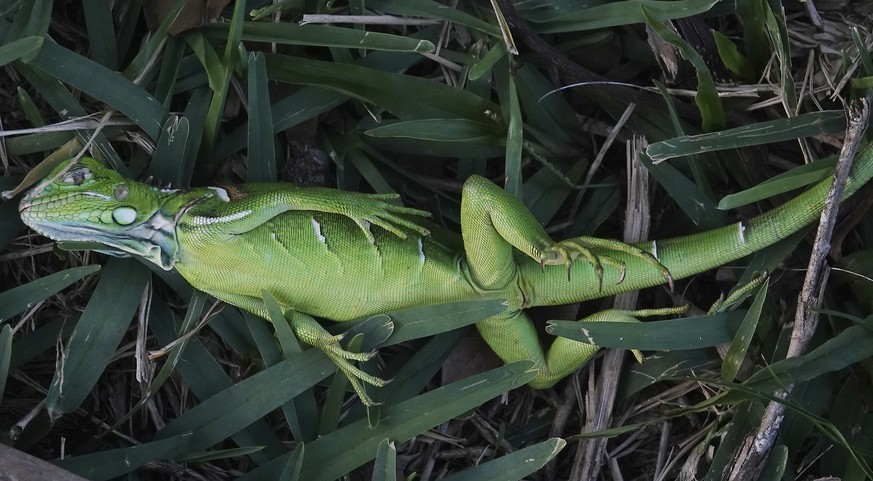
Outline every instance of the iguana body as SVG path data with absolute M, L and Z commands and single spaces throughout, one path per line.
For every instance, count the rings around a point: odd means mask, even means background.
M 309 315 L 340 321 L 417 306 L 480 299 L 506 299 L 507 311 L 476 324 L 487 343 L 506 362 L 527 359 L 535 362 L 540 373 L 530 385 L 545 388 L 580 367 L 598 350 L 595 346 L 558 338 L 545 354 L 523 309 L 530 306 L 567 304 L 652 286 L 693 275 L 751 254 L 795 232 L 819 216 L 830 181 L 824 181 L 784 205 L 751 220 L 704 233 L 634 246 L 586 237 L 553 242 L 526 208 L 503 190 L 481 177 L 471 177 L 464 185 L 461 206 L 461 240 L 429 235 L 418 219 L 421 212 L 387 203 L 388 197 L 344 192 L 328 189 L 303 189 L 284 184 L 254 184 L 232 187 L 164 190 L 126 179 L 86 157 L 64 172 L 63 166 L 50 176 L 58 179 L 27 193 L 20 206 L 22 220 L 37 231 L 56 240 L 100 242 L 146 258 L 166 269 L 175 268 L 191 285 L 231 304 L 268 318 L 261 296 L 265 289 L 286 309 L 296 332 L 303 340 L 324 350 L 350 378 L 365 402 L 370 402 L 355 378 L 378 384 L 380 380 L 359 372 L 346 360 L 363 358 L 344 351 Z M 858 154 L 845 194 L 850 195 L 873 176 L 873 151 L 869 147 Z

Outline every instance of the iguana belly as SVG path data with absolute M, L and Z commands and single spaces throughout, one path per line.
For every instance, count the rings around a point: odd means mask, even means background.
M 429 237 L 422 238 L 412 233 L 406 240 L 375 226 L 371 228 L 376 242 L 369 242 L 360 227 L 344 216 L 307 211 L 293 211 L 280 215 L 252 230 L 238 235 L 221 234 L 216 223 L 197 225 L 184 218 L 178 223 L 177 234 L 181 255 L 175 267 L 193 286 L 232 304 L 240 295 L 261 300 L 261 290 L 268 290 L 286 308 L 338 321 L 342 321 L 409 307 L 474 299 L 480 296 L 468 282 L 463 254 Z M 264 314 L 259 302 L 256 309 L 244 305 L 240 306 L 260 315 Z

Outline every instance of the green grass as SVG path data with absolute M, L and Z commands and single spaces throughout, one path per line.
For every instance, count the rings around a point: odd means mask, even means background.
M 44 158 L 79 145 L 126 175 L 188 185 L 292 179 L 369 192 L 400 192 L 408 204 L 433 211 L 437 221 L 457 230 L 460 185 L 470 174 L 486 175 L 523 201 L 556 239 L 582 234 L 621 238 L 626 208 L 626 143 L 640 135 L 649 143 L 640 159 L 652 175 L 651 239 L 691 233 L 752 216 L 830 174 L 846 122 L 842 102 L 869 95 L 873 70 L 866 32 L 846 27 L 841 12 L 821 12 L 830 34 L 826 50 L 796 40 L 816 31 L 802 10 L 771 9 L 775 2 L 710 0 L 589 2 L 531 1 L 504 12 L 519 55 L 510 54 L 493 8 L 505 1 L 459 1 L 455 9 L 429 0 L 348 2 L 278 2 L 281 16 L 250 14 L 271 4 L 261 1 L 231 3 L 206 25 L 180 1 L 163 1 L 165 16 L 147 20 L 140 2 L 83 1 L 80 8 L 45 0 L 31 0 L 0 7 L 0 83 L 4 149 L 0 190 L 13 190 Z M 640 293 L 638 309 L 691 304 L 686 318 L 631 323 L 570 323 L 612 305 L 610 300 L 535 313 L 546 333 L 596 341 L 605 347 L 646 349 L 647 362 L 612 369 L 601 358 L 553 388 L 537 392 L 523 386 L 531 375 L 525 362 L 497 368 L 469 325 L 501 309 L 494 301 L 423 307 L 329 327 L 380 352 L 361 368 L 394 381 L 367 391 L 383 405 L 367 412 L 322 353 L 300 346 L 287 324 L 275 325 L 195 292 L 179 275 L 85 250 L 63 250 L 24 228 L 17 215 L 17 197 L 0 203 L 0 442 L 90 479 L 244 479 L 331 480 L 350 473 L 357 478 L 483 480 L 607 479 L 577 445 L 601 437 L 624 479 L 673 479 L 690 472 L 698 479 L 720 480 L 779 388 L 794 384 L 776 445 L 760 479 L 834 476 L 848 481 L 870 477 L 873 346 L 873 225 L 866 214 L 871 196 L 861 194 L 831 242 L 833 271 L 824 291 L 821 321 L 805 356 L 784 359 L 795 306 L 809 255 L 811 236 L 798 235 L 734 265 L 679 283 L 672 299 L 663 288 Z M 393 16 L 388 24 L 300 24 L 304 14 Z M 677 78 L 660 70 L 648 34 L 682 62 Z M 746 283 L 764 269 L 772 275 L 760 288 L 761 279 L 706 315 L 720 293 Z M 687 35 L 703 21 L 718 32 L 710 44 Z M 593 406 L 600 389 L 614 389 L 615 407 Z M 171 27 L 176 18 L 194 26 L 180 33 Z M 621 129 L 608 149 L 600 152 L 616 125 Z M 609 422 L 590 427 L 609 408 Z M 716 72 L 733 72 L 729 83 Z

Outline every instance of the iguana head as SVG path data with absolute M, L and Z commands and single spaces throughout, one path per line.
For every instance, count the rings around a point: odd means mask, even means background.
M 196 201 L 187 196 L 172 195 L 177 192 L 126 179 L 114 171 L 103 166 L 94 158 L 83 158 L 59 176 L 69 163 L 65 162 L 46 177 L 53 180 L 42 188 L 37 187 L 27 192 L 20 204 L 19 211 L 23 222 L 41 234 L 58 241 L 98 242 L 147 259 L 167 270 L 172 269 L 178 254 L 175 227 L 177 216 Z

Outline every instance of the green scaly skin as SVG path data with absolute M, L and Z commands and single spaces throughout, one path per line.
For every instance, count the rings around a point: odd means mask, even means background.
M 373 404 L 359 381 L 380 385 L 384 382 L 357 370 L 350 361 L 366 359 L 367 355 L 347 352 L 311 316 L 343 321 L 416 306 L 481 299 L 505 299 L 508 310 L 476 324 L 483 337 L 504 361 L 533 360 L 539 371 L 531 386 L 544 389 L 579 368 L 595 354 L 598 347 L 558 337 L 545 353 L 523 308 L 578 302 L 672 282 L 749 255 L 788 236 L 814 221 L 819 216 L 831 180 L 825 180 L 786 204 L 750 220 L 699 234 L 636 245 L 585 237 L 553 242 L 523 204 L 486 179 L 474 175 L 464 184 L 461 206 L 461 241 L 429 235 L 420 218 L 426 213 L 391 203 L 392 197 L 277 184 L 254 184 L 169 191 L 126 179 L 92 159 L 85 157 L 72 166 L 61 166 L 49 176 L 50 182 L 27 193 L 19 207 L 24 223 L 54 240 L 98 242 L 145 258 L 167 270 L 175 268 L 192 286 L 264 318 L 269 318 L 260 294 L 266 289 L 279 301 L 298 336 L 328 354 L 348 376 L 364 403 Z M 873 150 L 866 148 L 858 154 L 844 195 L 851 195 L 873 176 Z M 593 316 L 588 320 L 624 319 L 618 316 Z

